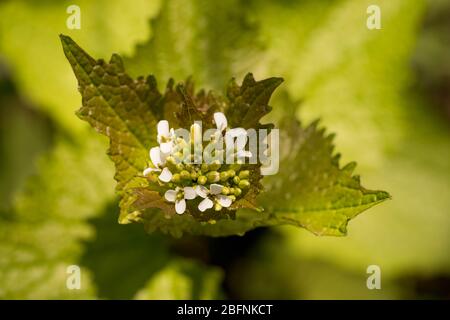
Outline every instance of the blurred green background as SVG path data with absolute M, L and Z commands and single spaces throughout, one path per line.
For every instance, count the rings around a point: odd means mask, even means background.
M 320 1 L 268 0 L 162 0 L 32 1 L 0 1 L 0 298 L 29 299 L 100 298 L 176 299 L 247 298 L 302 299 L 347 299 L 450 298 L 450 2 L 443 0 L 324 0 Z M 270 76 L 283 76 L 285 82 L 271 103 L 280 113 L 287 102 L 298 105 L 296 115 L 304 124 L 319 118 L 329 131 L 337 133 L 335 143 L 343 162 L 358 161 L 357 171 L 366 187 L 379 187 L 390 192 L 394 199 L 363 214 L 350 223 L 348 236 L 344 238 L 319 238 L 302 229 L 287 227 L 254 230 L 243 237 L 216 238 L 188 237 L 176 239 L 155 234 L 146 235 L 141 225 L 117 225 L 117 200 L 114 195 L 113 167 L 105 153 L 107 142 L 73 114 L 82 105 L 75 78 L 63 54 L 58 37 L 60 33 L 68 34 L 94 57 L 108 59 L 114 51 L 125 57 L 126 67 L 135 76 L 154 73 L 162 86 L 170 76 L 180 81 L 192 74 L 199 87 L 222 90 L 229 78 L 253 72 L 257 79 Z M 67 290 L 66 285 L 66 268 L 73 263 L 82 267 L 82 290 Z M 373 264 L 379 265 L 382 273 L 382 290 L 368 290 L 366 268 Z M 381 30 L 366 29 L 367 7 L 373 3 L 381 7 Z M 73 3 L 81 8 L 81 30 L 68 30 L 66 9 Z

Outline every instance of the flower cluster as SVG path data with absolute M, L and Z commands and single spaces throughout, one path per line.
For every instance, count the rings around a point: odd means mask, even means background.
M 144 170 L 143 175 L 152 183 L 163 191 L 165 200 L 175 204 L 175 213 L 182 214 L 187 210 L 187 200 L 192 201 L 201 213 L 212 208 L 219 211 L 230 206 L 245 193 L 250 186 L 249 177 L 250 171 L 243 168 L 243 159 L 253 156 L 250 152 L 243 150 L 246 143 L 246 130 L 242 128 L 228 128 L 227 120 L 224 114 L 217 111 L 214 115 L 214 120 L 216 127 L 211 137 L 212 143 L 225 137 L 227 144 L 233 143 L 236 138 L 236 144 L 231 151 L 233 158 L 238 159 L 236 163 L 224 164 L 220 160 L 205 161 L 204 157 L 201 133 L 201 128 L 198 123 L 194 123 L 190 129 L 189 137 L 179 137 L 169 125 L 168 121 L 164 120 L 159 121 L 157 125 L 157 139 L 159 146 L 150 148 L 150 156 L 151 164 Z M 223 150 L 215 150 L 210 156 L 215 157 L 223 155 Z M 192 153 L 192 149 L 197 150 Z

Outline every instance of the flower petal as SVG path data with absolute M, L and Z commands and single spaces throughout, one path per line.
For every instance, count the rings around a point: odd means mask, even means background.
M 208 198 L 206 198 L 200 202 L 198 206 L 198 209 L 202 212 L 213 207 L 213 201 Z
M 143 171 L 143 175 L 146 176 L 147 176 L 152 172 L 157 171 L 161 171 L 160 169 L 156 168 L 147 168 Z
M 169 136 L 169 124 L 167 120 L 162 120 L 158 122 L 157 127 L 158 136 L 165 136 L 165 137 Z
M 196 198 L 197 194 L 193 187 L 184 187 L 184 198 L 189 200 L 194 199 Z
M 179 200 L 178 199 L 175 203 L 175 209 L 177 214 L 183 214 L 185 212 L 186 208 L 186 201 L 183 199 Z
M 173 148 L 173 144 L 172 141 L 168 141 L 170 142 L 165 142 L 160 144 L 160 149 L 163 154 L 167 154 L 171 153 Z
M 221 112 L 217 112 L 213 115 L 217 128 L 221 131 L 222 131 L 228 127 L 226 116 Z
M 197 185 L 195 188 L 195 193 L 196 191 L 197 195 L 203 198 L 206 198 L 209 192 L 209 190 L 205 187 L 201 185 Z
M 164 168 L 159 176 L 159 179 L 164 182 L 169 182 L 171 180 L 172 176 L 172 174 L 170 170 L 166 167 L 167 168 Z
M 211 184 L 210 187 L 211 194 L 215 194 L 213 195 L 220 194 L 222 192 L 223 188 L 223 186 L 218 184 Z
M 162 163 L 161 154 L 160 148 L 158 147 L 154 147 L 150 149 L 150 153 L 149 153 L 151 161 L 155 167 L 159 167 Z
M 164 195 L 165 199 L 170 202 L 175 202 L 177 194 L 177 191 L 175 190 L 167 190 Z
M 223 207 L 229 207 L 232 203 L 232 199 L 225 195 L 217 195 L 216 198 L 218 203 Z

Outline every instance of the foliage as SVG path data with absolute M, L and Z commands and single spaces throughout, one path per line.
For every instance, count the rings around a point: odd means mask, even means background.
M 121 222 L 144 221 L 149 231 L 157 228 L 180 237 L 185 232 L 214 235 L 224 235 L 241 234 L 254 227 L 287 223 L 304 226 L 318 234 L 344 235 L 347 221 L 363 210 L 389 197 L 388 193 L 367 191 L 360 186 L 359 179 L 350 177 L 355 164 L 351 164 L 340 171 L 337 160 L 332 153 L 331 137 L 326 137 L 314 125 L 305 130 L 301 129 L 297 123 L 281 124 L 282 129 L 288 128 L 287 137 L 282 138 L 282 150 L 289 150 L 289 157 L 280 165 L 285 174 L 273 175 L 272 186 L 268 186 L 266 213 L 247 213 L 244 222 L 240 215 L 230 221 L 223 220 L 223 216 L 212 215 L 202 219 L 217 219 L 210 225 L 196 221 L 195 213 L 179 216 L 169 210 L 164 197 L 165 189 L 159 192 L 151 189 L 142 173 L 146 167 L 147 151 L 156 144 L 156 131 L 157 114 L 175 114 L 177 122 L 176 128 L 183 125 L 187 119 L 192 123 L 196 120 L 212 123 L 212 110 L 224 112 L 233 126 L 247 128 L 260 128 L 259 119 L 271 110 L 267 105 L 272 92 L 281 83 L 280 79 L 272 78 L 256 82 L 250 74 L 246 77 L 240 87 L 232 82 L 222 105 L 206 98 L 204 93 L 194 94 L 193 90 L 185 90 L 181 84 L 175 92 L 170 83 L 164 95 L 159 92 L 154 77 L 133 79 L 127 75 L 119 56 L 113 55 L 109 63 L 94 60 L 67 36 L 61 36 L 64 51 L 78 79 L 80 91 L 83 97 L 83 106 L 78 112 L 80 118 L 86 120 L 96 129 L 110 138 L 110 148 L 108 152 L 116 167 L 117 190 L 121 196 Z M 249 164 L 251 186 L 240 201 L 243 208 L 254 208 L 253 199 L 259 192 L 260 172 Z M 291 188 L 284 185 L 283 181 L 293 181 L 297 195 L 295 200 L 277 204 L 272 199 L 279 199 Z M 206 96 L 215 96 L 213 92 Z M 141 190 L 137 195 L 135 190 Z M 155 208 L 163 210 L 158 212 Z
M 378 0 L 382 13 L 382 31 L 369 31 L 365 27 L 367 0 L 273 1 L 140 0 L 131 6 L 128 1 L 77 1 L 82 11 L 82 29 L 69 31 L 65 28 L 66 10 L 71 1 L 10 1 L 0 2 L 0 57 L 10 68 L 20 97 L 14 101 L 0 97 L 2 124 L 19 121 L 7 108 L 20 108 L 24 101 L 38 111 L 41 118 L 50 118 L 56 134 L 49 140 L 40 126 L 27 124 L 28 131 L 25 139 L 2 139 L 1 150 L 12 150 L 2 145 L 23 145 L 24 155 L 20 161 L 9 161 L 2 179 L 5 201 L 9 204 L 0 208 L 0 298 L 163 298 L 202 298 L 221 297 L 220 282 L 226 281 L 235 297 L 254 298 L 399 297 L 394 281 L 404 274 L 448 274 L 450 263 L 448 253 L 448 182 L 450 177 L 448 124 L 434 114 L 429 102 L 411 90 L 410 58 L 413 54 L 420 23 L 425 11 L 425 1 Z M 342 238 L 319 238 L 295 228 L 271 228 L 278 237 L 263 236 L 255 250 L 223 274 L 219 268 L 180 258 L 172 249 L 173 240 L 159 234 L 145 235 L 138 226 L 116 224 L 118 213 L 113 187 L 114 167 L 105 155 L 107 144 L 73 115 L 81 103 L 75 80 L 57 38 L 60 33 L 69 34 L 94 56 L 104 58 L 117 51 L 121 56 L 132 83 L 141 75 L 153 73 L 163 87 L 171 77 L 181 81 L 192 75 L 197 87 L 221 93 L 232 76 L 239 85 L 247 72 L 252 71 L 257 80 L 277 75 L 286 80 L 270 100 L 274 110 L 262 121 L 273 122 L 282 130 L 283 142 L 298 153 L 285 154 L 278 177 L 264 177 L 263 184 L 269 192 L 259 195 L 258 202 L 265 207 L 265 211 L 239 210 L 235 218 L 204 226 L 186 215 L 168 221 L 158 210 L 146 210 L 145 227 L 149 231 L 156 229 L 178 236 L 184 232 L 217 236 L 243 233 L 258 226 L 289 224 L 304 227 L 317 234 L 340 235 L 345 234 L 347 221 L 363 210 L 387 197 L 386 193 L 368 191 L 360 186 L 353 163 L 340 168 L 333 144 L 339 146 L 344 164 L 355 158 L 366 185 L 381 185 L 393 194 L 394 199 L 354 221 L 349 236 Z M 383 268 L 384 290 L 379 295 L 360 291 L 366 266 L 374 262 Z M 142 171 L 156 134 L 142 135 L 146 150 L 137 148 L 131 159 L 139 167 L 119 177 L 119 192 L 122 197 L 127 177 Z M 82 266 L 82 291 L 70 291 L 65 288 L 66 267 L 72 263 Z M 445 66 L 428 57 L 427 41 L 419 43 L 417 58 L 422 68 L 445 71 Z M 149 122 L 138 130 L 153 130 L 155 121 L 161 118 L 157 113 L 144 115 Z M 24 186 L 18 182 L 35 172 Z M 16 179 L 14 191 L 5 184 Z M 16 136 L 18 130 L 2 131 L 8 134 Z M 190 243 L 184 236 L 177 244 Z M 254 279 L 265 279 L 262 287 Z M 335 139 L 326 132 L 337 132 Z M 20 189 L 12 200 L 8 196 Z

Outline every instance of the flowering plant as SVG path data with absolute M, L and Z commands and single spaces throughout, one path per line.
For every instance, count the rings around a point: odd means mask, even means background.
M 203 90 L 196 92 L 191 79 L 177 85 L 170 79 L 164 93 L 159 92 L 155 77 L 133 79 L 126 74 L 124 65 L 119 55 L 113 55 L 109 63 L 92 58 L 67 36 L 61 36 L 65 53 L 78 79 L 84 105 L 78 112 L 79 117 L 110 138 L 110 148 L 108 152 L 116 167 L 117 191 L 121 198 L 119 223 L 142 222 L 148 231 L 158 230 L 180 237 L 184 232 L 215 236 L 241 234 L 256 227 L 286 224 L 301 226 L 319 235 L 342 235 L 346 233 L 347 222 L 362 211 L 388 198 L 387 192 L 366 190 L 360 185 L 359 177 L 353 176 L 354 162 L 339 168 L 338 157 L 333 154 L 332 135 L 325 135 L 324 130 L 318 129 L 316 122 L 303 129 L 295 119 L 286 118 L 279 121 L 280 135 L 280 149 L 273 148 L 278 142 L 277 138 L 267 149 L 258 145 L 256 149 L 251 147 L 252 133 L 254 141 L 268 140 L 267 132 L 274 128 L 274 124 L 261 124 L 260 119 L 272 110 L 268 103 L 273 91 L 283 82 L 279 77 L 256 81 L 249 73 L 240 85 L 231 79 L 225 96 Z M 280 167 L 275 174 L 263 177 L 264 162 L 256 156 L 279 152 Z

